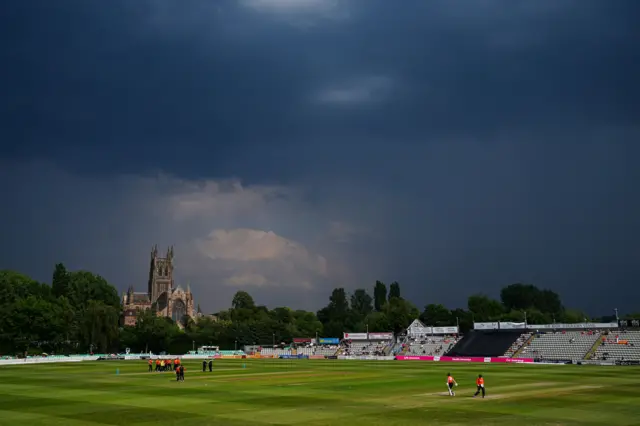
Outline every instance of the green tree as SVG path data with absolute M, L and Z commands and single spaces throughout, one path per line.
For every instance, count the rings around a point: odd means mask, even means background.
M 374 288 L 374 307 L 376 311 L 380 312 L 387 299 L 387 292 L 386 285 L 380 281 L 376 281 Z
M 271 311 L 271 316 L 273 319 L 275 321 L 285 325 L 289 325 L 294 323 L 294 314 L 292 310 L 286 307 L 278 307 Z
M 456 322 L 459 327 L 459 333 L 465 333 L 473 329 L 473 318 L 472 313 L 466 310 L 459 308 L 456 309 L 452 310 L 451 314 L 452 320 Z
M 561 318 L 563 323 L 580 323 L 588 320 L 588 316 L 582 311 L 573 309 L 569 309 L 563 313 Z
M 344 325 L 345 324 L 337 321 L 331 321 L 323 324 L 323 330 L 322 335 L 329 337 L 336 337 L 341 338 L 346 330 Z
M 253 298 L 246 291 L 238 291 L 234 296 L 232 302 L 232 309 L 248 309 L 252 310 L 256 307 Z
M 8 329 L 12 331 L 11 336 L 14 341 L 14 348 L 21 351 L 36 346 L 41 347 L 43 344 L 48 347 L 52 346 L 52 343 L 56 341 L 57 335 L 60 331 L 60 324 L 56 315 L 56 310 L 52 303 L 32 295 L 20 299 L 13 304 L 8 316 Z
M 544 313 L 539 310 L 535 308 L 531 308 L 526 311 L 526 319 L 528 324 L 547 324 L 552 323 L 554 317 L 550 314 Z
M 351 308 L 356 315 L 359 321 L 373 311 L 372 300 L 371 296 L 363 289 L 356 289 L 351 298 Z
M 346 294 L 344 288 L 337 288 L 332 291 L 330 298 L 330 302 L 328 306 L 331 320 L 340 322 L 344 323 L 346 321 L 349 309 L 349 306 Z
M 382 312 L 374 311 L 369 314 L 365 319 L 365 323 L 367 324 L 370 331 L 377 332 L 381 332 L 388 331 L 394 329 L 386 313 Z
M 87 271 L 76 271 L 72 272 L 68 272 L 68 299 L 72 306 L 77 309 L 84 309 L 91 300 L 103 302 L 106 305 L 119 309 L 121 305 L 120 298 L 116 289 L 111 285 L 102 277 Z
M 556 293 L 548 289 L 544 289 L 538 293 L 538 297 L 535 301 L 535 306 L 540 312 L 548 314 L 556 315 L 560 315 L 564 310 L 564 308 L 559 295 Z
M 469 297 L 467 307 L 472 316 L 474 322 L 498 321 L 504 312 L 504 309 L 501 303 L 484 295 L 478 294 Z
M 426 325 L 431 326 L 450 326 L 455 320 L 454 318 L 452 322 L 452 319 L 451 311 L 441 304 L 430 304 L 425 306 L 424 310 L 420 316 L 420 320 Z
M 393 332 L 397 333 L 403 331 L 410 325 L 412 321 L 418 317 L 419 313 L 418 309 L 408 301 L 403 299 L 394 297 L 384 306 L 384 311 L 391 327 Z
M 535 305 L 535 301 L 539 298 L 539 292 L 538 288 L 530 284 L 524 284 L 519 283 L 513 284 L 507 286 L 502 289 L 500 295 L 501 301 L 506 311 L 517 310 L 525 310 Z
M 94 352 L 104 353 L 116 349 L 113 344 L 117 343 L 118 333 L 119 310 L 112 306 L 106 304 L 102 301 L 98 300 L 89 300 L 82 314 L 82 319 L 80 327 L 82 341 L 85 347 L 93 348 Z
M 150 309 L 139 313 L 136 325 L 134 329 L 138 339 L 140 347 L 144 346 L 145 352 L 150 351 L 154 353 L 159 353 L 167 350 L 172 340 L 180 331 L 176 324 L 169 319 L 155 315 Z
M 76 342 L 79 330 L 79 326 L 77 320 L 77 314 L 67 298 L 61 295 L 56 301 L 56 315 L 60 324 L 60 340 L 59 345 L 56 349 L 58 353 L 61 349 L 66 353 L 73 352 L 73 342 Z
M 501 301 L 506 311 L 517 310 L 522 311 L 534 309 L 546 314 L 559 315 L 563 312 L 564 308 L 558 294 L 548 289 L 541 290 L 535 286 L 530 284 L 522 284 L 518 283 L 504 287 L 501 291 Z
M 503 314 L 501 320 L 505 322 L 512 322 L 521 323 L 525 321 L 525 316 L 524 312 L 526 311 L 513 309 L 512 310 Z
M 335 336 L 340 335 L 345 331 L 350 330 L 353 325 L 352 320 L 353 314 L 350 309 L 346 293 L 344 288 L 335 288 L 332 292 L 328 305 L 317 312 L 317 317 L 323 326 L 323 330 L 322 334 L 325 336 Z
M 389 290 L 389 294 L 388 296 L 389 300 L 394 297 L 399 298 L 401 297 L 400 287 L 399 283 L 394 281 L 390 285 Z
M 52 292 L 55 297 L 68 296 L 69 294 L 69 276 L 67 271 L 65 267 L 62 263 L 57 263 L 55 267 L 52 280 Z
M 298 336 L 309 337 L 322 333 L 322 323 L 318 319 L 314 313 L 302 310 L 298 310 L 294 312 L 295 326 L 298 332 L 297 334 Z
M 29 296 L 33 296 L 46 299 L 51 299 L 52 295 L 49 286 L 37 282 L 26 275 L 14 271 L 6 270 L 0 270 L 0 293 L 2 296 L 0 299 L 0 307 L 9 305 L 14 303 L 21 299 Z

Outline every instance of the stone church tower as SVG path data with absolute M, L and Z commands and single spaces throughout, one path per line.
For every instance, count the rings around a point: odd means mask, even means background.
M 147 293 L 134 292 L 132 285 L 122 298 L 124 314 L 124 325 L 136 325 L 137 312 L 153 308 L 159 316 L 172 318 L 178 325 L 182 327 L 186 318 L 196 319 L 196 315 L 193 296 L 188 285 L 186 292 L 180 286 L 174 288 L 174 255 L 173 246 L 169 247 L 165 256 L 160 256 L 156 245 L 151 249 L 150 264 Z
M 173 289 L 174 284 L 173 275 L 174 266 L 173 261 L 174 255 L 172 246 L 169 248 L 165 257 L 159 257 L 158 252 L 157 245 L 151 250 L 150 268 L 148 284 L 148 292 L 151 303 L 156 303 L 161 294 L 166 292 L 170 293 Z

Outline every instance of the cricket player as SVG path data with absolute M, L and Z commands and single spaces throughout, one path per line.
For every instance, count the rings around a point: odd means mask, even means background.
M 447 388 L 450 396 L 455 396 L 455 392 L 453 391 L 453 387 L 458 385 L 457 383 L 450 373 L 448 373 L 447 376 Z
M 478 396 L 481 391 L 482 394 L 482 398 L 485 398 L 485 394 L 484 379 L 482 375 L 480 374 L 476 380 L 477 390 L 474 395 L 474 397 Z

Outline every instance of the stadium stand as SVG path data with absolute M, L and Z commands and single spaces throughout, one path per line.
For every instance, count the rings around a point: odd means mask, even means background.
M 419 338 L 409 338 L 405 340 L 395 352 L 399 354 L 406 355 L 439 356 L 448 352 L 449 350 L 456 342 L 455 338 L 447 336 L 431 336 L 433 337 Z
M 543 333 L 539 332 L 535 333 L 531 340 L 514 358 L 530 358 L 548 360 L 580 360 L 584 359 L 600 337 L 600 333 L 596 331 L 556 331 Z
M 289 348 L 278 348 L 266 347 L 262 347 L 260 351 L 259 352 L 261 356 L 274 356 L 276 357 L 282 355 L 292 355 L 293 351 Z
M 356 341 L 342 340 L 341 347 L 338 353 L 344 355 L 352 355 L 356 356 L 365 355 L 387 355 L 391 350 L 393 346 L 393 341 Z
M 208 351 L 203 351 L 200 350 L 196 351 L 188 351 L 188 353 L 186 354 L 193 355 L 199 355 L 214 356 L 218 355 L 225 356 L 235 356 L 246 355 L 244 351 L 240 350 L 230 350 Z
M 502 357 L 514 343 L 521 336 L 521 332 L 505 331 L 481 331 L 473 330 L 454 345 L 446 355 L 453 356 L 476 357 Z
M 285 347 L 286 348 L 261 347 L 255 352 L 258 352 L 263 356 L 296 355 L 302 355 L 311 356 L 315 355 L 330 356 L 335 355 L 338 350 L 338 345 L 297 345 L 297 348 Z
M 521 335 L 518 338 L 509 348 L 504 354 L 503 356 L 509 358 L 513 357 L 518 354 L 520 350 L 524 348 L 526 343 L 531 339 L 533 333 L 529 332 Z
M 320 346 L 315 346 L 314 356 L 315 355 L 331 356 L 335 355 L 338 350 L 339 346 L 337 345 L 322 345 Z
M 598 347 L 592 359 L 597 360 L 628 361 L 640 361 L 640 331 L 621 331 L 617 332 L 611 332 L 607 335 L 602 335 L 601 338 L 602 343 Z

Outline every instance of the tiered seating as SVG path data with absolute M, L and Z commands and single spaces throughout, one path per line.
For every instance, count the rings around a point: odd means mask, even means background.
M 338 349 L 337 345 L 319 345 L 310 346 L 312 345 L 305 346 L 299 345 L 294 349 L 288 347 L 284 348 L 262 347 L 259 353 L 263 356 L 274 356 L 276 357 L 282 355 L 303 355 L 310 356 L 315 355 L 330 356 L 335 355 Z
M 318 355 L 329 356 L 335 355 L 338 349 L 338 345 L 322 345 L 320 346 L 315 346 L 315 350 L 314 355 Z
M 262 347 L 261 351 L 260 352 L 261 356 L 272 356 L 276 357 L 282 355 L 292 355 L 292 351 L 289 347 L 284 349 L 280 348 Z
M 199 350 L 197 351 L 188 351 L 188 354 L 193 355 L 199 355 L 214 356 L 218 355 L 225 356 L 237 356 L 246 355 L 245 351 L 239 350 L 230 350 L 208 351 L 203 351 Z
M 509 358 L 513 357 L 516 352 L 531 338 L 532 334 L 531 332 L 526 332 L 528 333 L 523 333 L 509 348 L 504 354 L 504 357 L 508 357 Z
M 341 353 L 344 355 L 384 355 L 388 348 L 392 345 L 392 341 L 343 341 L 341 349 Z
M 533 339 L 515 358 L 533 358 L 547 360 L 582 360 L 600 337 L 600 333 L 593 331 L 557 331 L 559 332 L 540 333 L 536 334 Z
M 455 338 L 443 336 L 435 336 L 421 339 L 411 339 L 404 343 L 401 352 L 403 355 L 434 356 L 441 356 L 448 352 L 450 348 L 454 346 L 456 342 Z
M 611 360 L 615 361 L 622 360 L 626 361 L 635 360 L 640 361 L 640 331 L 622 331 L 618 332 L 612 332 L 607 335 L 602 336 L 603 343 L 598 347 L 594 357 L 591 359 L 604 360 Z
M 305 355 L 307 356 L 314 355 L 314 348 L 312 347 L 298 347 L 296 351 L 296 354 L 299 355 Z

